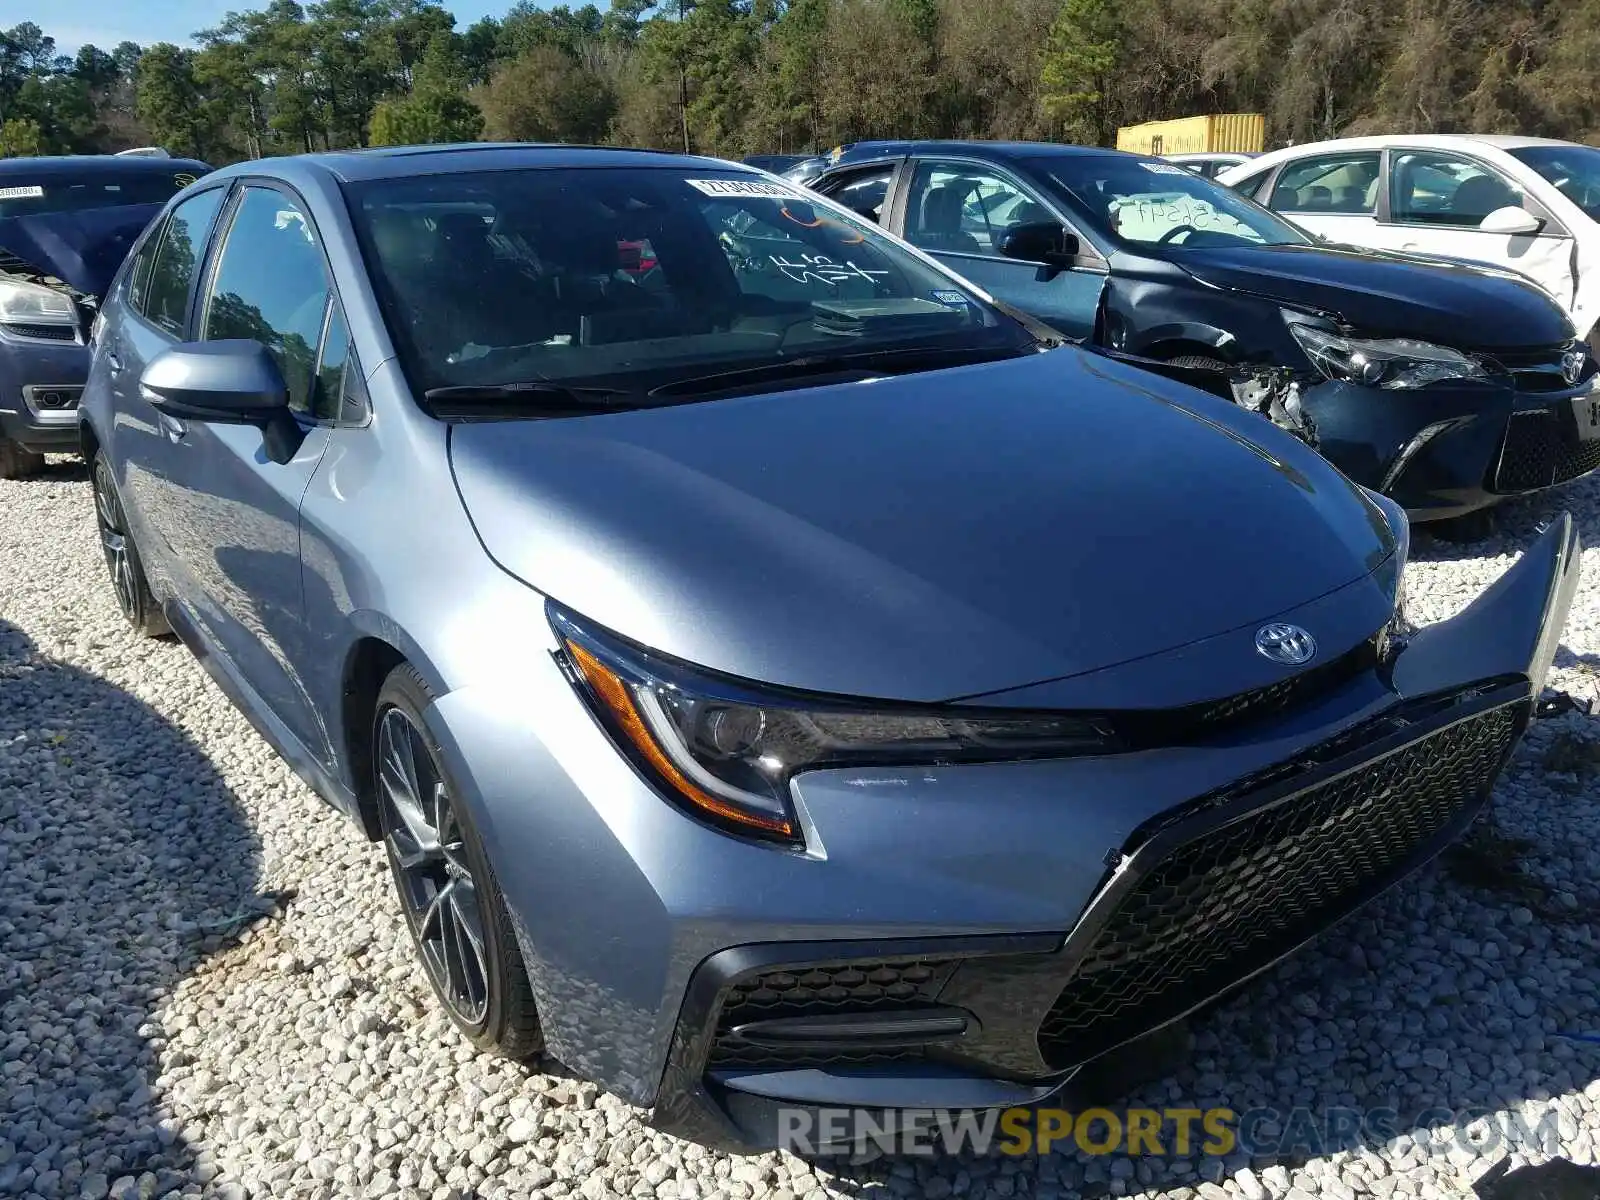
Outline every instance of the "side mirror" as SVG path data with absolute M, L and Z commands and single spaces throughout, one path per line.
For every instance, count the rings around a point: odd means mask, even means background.
M 1489 214 L 1480 222 L 1479 229 L 1485 232 L 1508 235 L 1530 235 L 1538 233 L 1545 223 L 1519 206 L 1510 205 L 1497 209 Z
M 175 345 L 153 358 L 140 377 L 144 395 L 157 411 L 174 420 L 257 426 L 262 430 L 267 458 L 281 464 L 291 460 L 305 436 L 289 405 L 288 389 L 275 359 L 262 343 L 247 338 Z
M 1063 269 L 1071 267 L 1080 249 L 1078 239 L 1067 233 L 1061 225 L 1052 221 L 1014 225 L 1000 236 L 996 248 L 1002 256 L 1023 261 L 1039 263 L 1052 268 Z

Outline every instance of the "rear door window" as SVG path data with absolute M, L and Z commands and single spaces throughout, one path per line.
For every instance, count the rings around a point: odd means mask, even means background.
M 1278 176 L 1268 207 L 1283 213 L 1371 214 L 1375 213 L 1381 156 L 1377 151 L 1311 157 L 1285 166 Z

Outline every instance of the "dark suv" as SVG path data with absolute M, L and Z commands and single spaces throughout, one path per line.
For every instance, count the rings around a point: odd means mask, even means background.
M 171 196 L 211 168 L 191 159 L 106 156 L 0 159 L 0 478 L 17 478 L 40 468 L 44 453 L 78 450 L 76 410 L 90 362 L 88 336 L 99 300 L 135 239 Z
M 1314 238 L 1237 193 L 1168 161 L 1098 149 L 1030 143 L 874 142 L 844 147 L 804 182 L 889 228 L 1000 300 L 1086 345 L 1211 378 L 1212 389 L 1296 432 L 1354 480 L 1396 498 L 1419 521 L 1483 510 L 1502 497 L 1538 490 L 1600 468 L 1600 394 L 1591 389 L 1594 366 L 1563 311 L 1546 293 L 1511 272 L 1446 260 L 1337 246 Z

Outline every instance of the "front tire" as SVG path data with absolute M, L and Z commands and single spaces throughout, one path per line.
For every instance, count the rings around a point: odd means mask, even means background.
M 131 628 L 140 636 L 156 637 L 171 633 L 170 626 L 151 592 L 134 538 L 129 531 L 125 511 L 121 504 L 110 465 L 102 454 L 95 454 L 91 466 L 97 528 L 113 591 L 120 610 Z
M 434 699 L 425 681 L 409 664 L 402 664 L 387 677 L 378 696 L 373 737 L 375 786 L 379 804 L 380 827 L 402 911 L 433 990 L 453 1023 L 477 1049 L 514 1060 L 528 1059 L 543 1047 L 533 996 L 506 905 L 480 839 L 421 715 Z
M 44 455 L 26 449 L 16 442 L 0 435 L 0 479 L 10 480 L 26 478 L 36 474 L 43 469 L 46 463 Z

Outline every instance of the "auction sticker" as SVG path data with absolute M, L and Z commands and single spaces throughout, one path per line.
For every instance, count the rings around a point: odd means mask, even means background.
M 708 195 L 723 197 L 771 197 L 791 199 L 800 199 L 798 191 L 777 183 L 756 179 L 686 179 L 687 184 Z
M 967 299 L 961 292 L 940 290 L 932 293 L 933 299 L 943 304 L 964 306 L 968 303 Z
M 1184 176 L 1192 173 L 1185 168 L 1171 164 L 1157 163 L 1141 163 L 1140 165 L 1147 171 L 1151 173 Z
M 0 199 L 42 198 L 45 194 L 42 186 L 38 185 L 24 186 L 0 187 Z

